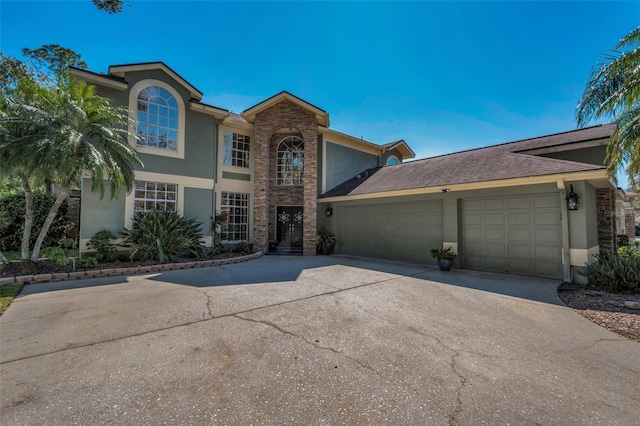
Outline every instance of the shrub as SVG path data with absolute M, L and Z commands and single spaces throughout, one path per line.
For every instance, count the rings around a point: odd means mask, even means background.
M 58 264 L 63 266 L 68 264 L 68 257 L 64 249 L 60 247 L 49 247 L 44 250 L 42 254 L 43 257 L 48 258 Z
M 251 254 L 252 252 L 252 246 L 248 243 L 244 241 L 241 241 L 238 245 L 238 250 L 240 253 L 247 254 Z
M 629 244 L 629 237 L 625 234 L 618 234 L 616 237 L 617 243 L 617 247 L 621 247 L 628 246 Z
M 20 251 L 24 224 L 25 202 L 24 192 L 20 194 L 13 195 L 0 199 L 0 251 Z M 56 198 L 46 194 L 36 194 L 34 196 L 34 224 L 30 241 L 30 247 L 33 247 L 51 206 Z M 43 243 L 44 247 L 51 247 L 56 246 L 61 239 L 65 236 L 67 221 L 66 217 L 68 207 L 65 201 L 61 206 L 55 219 Z
M 587 277 L 590 285 L 596 288 L 616 293 L 634 293 L 640 291 L 640 250 L 628 247 L 622 247 L 618 252 L 610 253 L 604 252 L 596 256 L 596 261 L 592 262 L 582 269 L 579 273 Z
M 90 267 L 98 265 L 99 262 L 97 258 L 93 256 L 83 256 L 82 258 L 82 262 L 85 267 Z
M 117 238 L 114 234 L 107 230 L 103 230 L 96 233 L 87 243 L 87 247 L 96 251 L 96 259 L 101 260 L 110 261 L 117 250 L 117 245 L 111 241 Z
M 204 255 L 205 249 L 201 242 L 202 235 L 201 230 L 201 224 L 196 222 L 194 218 L 183 218 L 176 212 L 169 212 L 150 210 L 136 215 L 132 230 L 125 229 L 121 232 L 124 237 L 123 244 L 130 247 L 130 258 L 132 259 L 137 256 L 144 260 L 151 259 L 166 263 L 174 261 L 177 257 L 186 252 L 199 258 Z

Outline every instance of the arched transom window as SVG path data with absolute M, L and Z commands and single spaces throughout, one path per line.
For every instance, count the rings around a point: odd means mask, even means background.
M 277 147 L 277 185 L 284 186 L 301 186 L 304 182 L 303 178 L 304 172 L 304 142 L 301 138 L 294 136 L 288 136 L 281 141 Z
M 137 100 L 137 133 L 140 138 L 137 143 L 140 146 L 173 151 L 177 151 L 178 131 L 178 121 L 179 113 L 177 101 L 167 90 L 157 86 L 149 86 L 140 91 Z

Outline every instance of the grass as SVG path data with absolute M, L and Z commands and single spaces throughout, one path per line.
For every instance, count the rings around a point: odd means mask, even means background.
M 16 283 L 14 284 L 8 284 L 0 286 L 0 314 L 2 314 L 8 307 L 21 290 L 24 284 L 20 283 Z

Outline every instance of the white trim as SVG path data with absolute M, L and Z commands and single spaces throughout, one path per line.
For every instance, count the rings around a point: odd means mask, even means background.
M 213 116 L 213 117 L 218 119 L 223 120 L 230 114 L 228 111 L 194 101 L 190 100 L 189 102 L 190 108 L 193 111 L 201 112 L 202 113 Z
M 318 126 L 318 133 L 319 133 L 324 135 L 323 140 L 336 144 L 356 149 L 360 151 L 379 156 L 383 154 L 386 149 L 383 147 L 362 139 L 357 138 L 349 135 L 332 130 L 322 126 Z M 328 136 L 331 140 L 327 139 Z
M 132 134 L 136 134 L 137 130 L 137 101 L 139 93 L 146 87 L 157 86 L 166 90 L 174 97 L 178 106 L 177 150 L 175 151 L 145 147 L 137 145 L 135 137 L 129 137 L 129 144 L 140 153 L 184 159 L 185 145 L 185 106 L 184 101 L 177 91 L 171 86 L 164 82 L 153 79 L 146 79 L 138 82 L 132 87 L 129 93 L 129 115 L 132 129 L 130 129 Z
M 203 189 L 208 189 L 213 190 L 214 186 L 214 179 L 209 179 L 192 177 L 157 173 L 142 171 L 135 171 L 135 180 L 163 183 L 177 184 L 177 198 L 176 209 L 180 214 L 184 214 L 184 187 Z M 130 229 L 133 223 L 134 191 L 128 193 L 125 199 L 124 220 L 124 227 Z
M 70 68 L 69 71 L 71 75 L 77 79 L 93 84 L 121 91 L 125 91 L 129 85 L 127 83 L 116 81 L 106 76 L 102 76 L 88 71 L 72 68 Z
M 109 67 L 109 75 L 113 75 L 124 78 L 126 72 L 131 72 L 160 69 L 190 92 L 191 97 L 198 101 L 202 99 L 203 94 L 163 63 L 161 62 L 152 62 L 154 63 L 132 64 L 128 65 L 112 66 Z
M 287 100 L 302 108 L 312 112 L 315 115 L 316 121 L 319 125 L 329 126 L 329 114 L 317 107 L 287 92 L 283 91 L 264 101 L 242 112 L 242 116 L 249 122 L 255 121 L 257 114 L 262 111 L 271 107 L 272 106 L 277 104 L 283 100 Z
M 591 263 L 594 259 L 594 255 L 599 254 L 599 245 L 597 245 L 588 249 L 570 249 L 570 262 L 572 266 L 584 266 L 588 263 Z

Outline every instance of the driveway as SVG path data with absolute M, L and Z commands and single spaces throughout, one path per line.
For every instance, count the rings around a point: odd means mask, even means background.
M 0 417 L 4 425 L 144 424 L 308 424 L 405 424 L 409 425 L 470 424 L 637 424 L 640 414 L 640 345 L 597 326 L 562 305 L 556 294 L 557 281 L 469 271 L 441 272 L 429 266 L 335 256 L 313 257 L 267 256 L 251 262 L 217 267 L 26 286 L 0 320 Z

